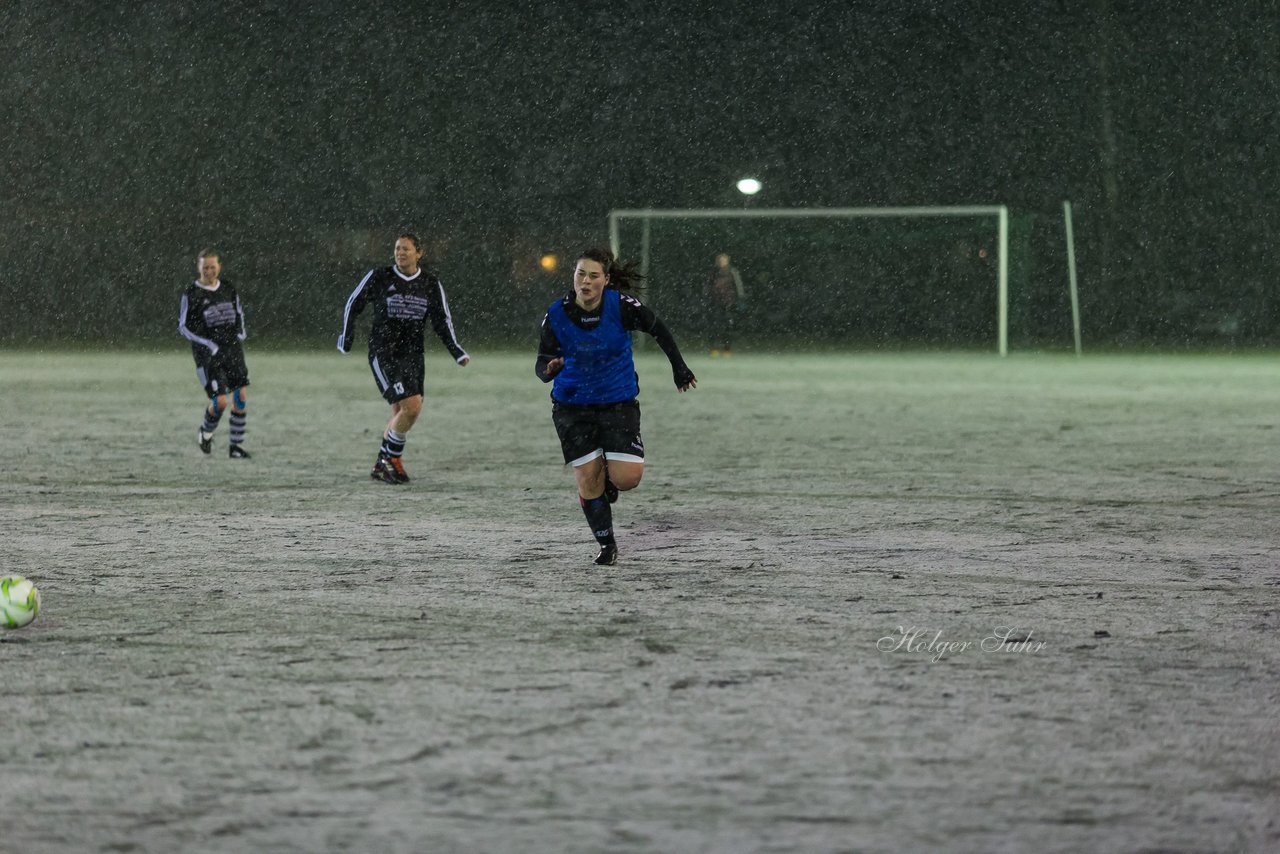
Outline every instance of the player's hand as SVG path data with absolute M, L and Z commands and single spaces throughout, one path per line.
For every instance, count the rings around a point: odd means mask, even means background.
M 549 361 L 545 368 L 545 374 L 548 376 L 553 376 L 557 374 L 563 369 L 564 363 L 564 357 L 557 357 Z
M 691 370 L 685 367 L 674 370 L 674 381 L 678 391 L 682 393 L 696 387 L 697 383 L 696 377 Z
M 468 365 L 470 361 L 470 355 L 464 356 L 456 362 L 459 366 L 464 367 Z

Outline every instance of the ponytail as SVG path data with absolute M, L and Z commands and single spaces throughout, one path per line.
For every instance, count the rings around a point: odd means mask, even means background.
M 637 261 L 632 261 L 624 263 L 617 259 L 610 250 L 600 247 L 592 247 L 581 252 L 577 260 L 590 260 L 600 263 L 610 280 L 608 287 L 614 288 L 620 291 L 629 291 L 637 289 L 641 280 L 645 278 L 639 271 L 639 265 Z

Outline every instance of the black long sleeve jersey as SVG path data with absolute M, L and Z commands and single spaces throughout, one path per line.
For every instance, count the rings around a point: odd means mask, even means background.
M 437 276 L 421 269 L 411 276 L 405 276 L 394 265 L 369 271 L 348 298 L 344 310 L 342 330 L 338 340 L 338 349 L 345 353 L 351 351 L 355 338 L 354 322 L 368 304 L 373 304 L 373 318 L 369 341 L 369 353 L 398 358 L 423 356 L 425 327 L 429 319 L 433 329 L 457 363 L 468 356 L 458 341 L 442 284 Z
M 622 293 L 620 301 L 621 322 L 626 331 L 638 331 L 651 335 L 666 355 L 672 367 L 675 384 L 680 388 L 695 377 L 684 361 L 672 333 L 653 311 L 629 293 Z M 561 346 L 545 315 L 541 324 L 538 358 L 535 367 L 535 373 L 544 383 L 552 381 L 555 375 L 547 373 L 546 368 L 550 361 L 563 355 Z M 578 306 L 572 293 L 563 298 L 562 302 L 567 315 L 574 324 L 585 330 L 593 329 L 599 324 L 603 313 L 603 303 L 591 312 Z
M 210 289 L 195 281 L 185 289 L 181 296 L 178 329 L 181 335 L 192 343 L 193 355 L 198 359 L 216 355 L 222 348 L 244 341 L 247 336 L 243 310 L 238 295 L 229 281 L 219 279 L 217 287 Z

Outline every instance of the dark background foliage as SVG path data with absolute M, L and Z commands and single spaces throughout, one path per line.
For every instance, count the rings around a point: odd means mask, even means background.
M 431 264 L 444 275 L 461 331 L 473 338 L 527 339 L 548 299 L 568 284 L 566 269 L 544 274 L 536 259 L 604 242 L 610 209 L 742 206 L 733 182 L 750 173 L 766 185 L 752 205 L 772 207 L 1007 204 L 1020 225 L 1017 336 L 1049 347 L 1068 343 L 1061 203 L 1074 203 L 1085 337 L 1094 346 L 1280 344 L 1273 284 L 1280 89 L 1280 30 L 1270 3 L 1235 0 L 1212 4 L 1066 0 L 762 4 L 636 2 L 450 3 L 20 3 L 0 3 L 1 162 L 0 341 L 174 344 L 177 290 L 194 276 L 195 251 L 212 243 L 248 302 L 255 344 L 332 343 L 343 299 L 369 265 L 388 263 L 394 235 L 408 227 L 426 236 Z M 722 242 L 767 248 L 743 274 L 779 306 L 785 277 L 806 278 L 810 310 L 854 302 L 869 315 L 899 314 L 909 291 L 936 288 L 942 314 L 951 316 L 947 281 L 876 282 L 869 234 L 840 246 L 809 273 L 795 257 L 775 272 L 768 257 L 816 251 L 831 241 L 817 237 L 710 233 L 700 261 L 655 260 L 655 285 L 672 293 L 697 280 Z M 987 340 L 989 320 L 970 328 L 893 328 L 916 340 Z M 986 249 L 990 238 L 978 235 L 958 251 Z

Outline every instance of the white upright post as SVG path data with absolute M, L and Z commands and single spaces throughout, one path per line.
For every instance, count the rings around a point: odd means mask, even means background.
M 1069 290 L 1071 306 L 1075 352 L 1078 358 L 1082 355 L 1082 350 L 1076 262 L 1074 246 L 1072 206 L 1068 200 L 1064 200 L 1063 205 L 1069 280 Z
M 642 222 L 641 251 L 640 264 L 640 273 L 647 278 L 649 272 L 650 262 L 651 228 L 651 217 L 645 216 Z
M 609 235 L 611 251 L 615 257 L 618 257 L 620 252 L 620 227 L 619 225 L 620 215 L 618 211 L 611 211 L 608 218 L 609 226 Z
M 999 205 L 998 224 L 998 321 L 999 353 L 1002 357 L 1007 356 L 1008 347 L 1008 210 L 1007 205 Z
M 649 281 L 651 234 L 651 217 L 645 216 L 642 221 L 641 249 L 640 254 L 640 273 L 648 283 Z M 638 349 L 645 349 L 647 345 L 649 336 L 636 334 L 633 337 L 634 346 Z M 646 299 L 652 303 L 655 289 L 651 283 L 646 292 Z

